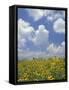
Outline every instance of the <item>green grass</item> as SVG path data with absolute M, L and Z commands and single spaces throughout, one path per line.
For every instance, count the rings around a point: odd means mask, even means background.
M 65 79 L 65 62 L 64 58 L 55 57 L 52 57 L 47 59 L 38 58 L 40 59 L 34 58 L 31 60 L 20 60 L 22 61 L 18 60 L 18 81 L 17 79 L 18 82 L 29 81 L 33 81 L 48 80 L 60 80 Z

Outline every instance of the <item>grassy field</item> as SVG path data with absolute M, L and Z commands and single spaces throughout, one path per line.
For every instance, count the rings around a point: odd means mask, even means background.
M 65 60 L 62 58 L 56 57 L 52 57 L 47 59 L 38 58 L 40 59 L 34 58 L 31 60 L 20 60 L 22 61 L 18 60 L 18 81 L 17 79 L 18 82 L 27 81 L 33 81 L 48 80 L 60 80 L 65 79 Z

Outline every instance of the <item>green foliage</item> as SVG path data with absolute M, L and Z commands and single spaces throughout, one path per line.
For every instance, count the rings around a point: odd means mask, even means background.
M 26 60 L 18 61 L 18 82 L 25 81 L 33 81 L 48 80 L 60 80 L 65 79 L 65 63 L 64 58 L 55 57 L 52 57 L 47 59 L 38 58 L 40 59 L 34 58 L 31 60 Z

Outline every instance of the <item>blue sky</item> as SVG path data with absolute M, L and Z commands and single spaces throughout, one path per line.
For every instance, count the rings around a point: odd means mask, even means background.
M 59 10 L 61 11 L 57 10 L 58 11 L 54 10 L 49 10 L 45 9 L 47 10 L 40 9 L 42 10 L 38 9 L 34 9 L 22 8 L 18 8 L 18 58 L 21 59 L 25 58 L 40 57 L 58 56 L 64 56 L 65 50 L 65 11 Z

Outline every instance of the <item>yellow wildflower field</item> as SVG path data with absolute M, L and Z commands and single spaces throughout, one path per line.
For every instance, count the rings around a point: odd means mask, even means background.
M 31 60 L 20 60 L 22 61 L 18 60 L 18 66 L 17 64 L 18 68 L 17 66 L 18 70 L 18 80 L 16 81 L 20 82 L 29 81 L 34 81 L 49 80 L 64 80 L 65 78 L 65 62 L 64 58 L 56 57 L 53 57 L 45 59 L 41 58 L 34 58 Z

